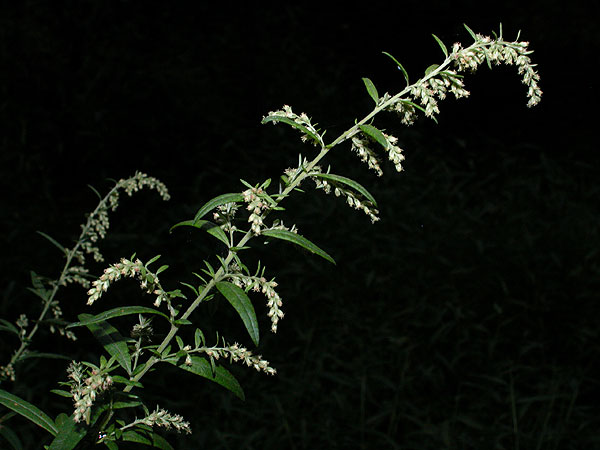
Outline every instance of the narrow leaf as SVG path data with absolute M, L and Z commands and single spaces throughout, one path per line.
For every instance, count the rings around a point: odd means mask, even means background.
M 302 236 L 292 232 L 284 230 L 275 229 L 271 230 L 265 230 L 261 232 L 263 235 L 291 242 L 304 248 L 322 257 L 331 263 L 335 264 L 334 259 L 328 254 L 313 243 L 309 240 Z
M 16 434 L 11 429 L 4 426 L 0 426 L 0 434 L 11 446 L 15 450 L 22 450 L 23 446 L 20 440 Z
M 229 242 L 227 236 L 223 230 L 217 225 L 209 221 L 203 220 L 187 220 L 178 223 L 171 227 L 170 231 L 178 227 L 183 226 L 189 226 L 204 230 L 215 237 L 228 246 Z
M 442 50 L 446 58 L 448 57 L 448 51 L 446 47 L 442 41 L 434 34 L 432 34 L 432 35 Z
M 219 291 L 230 303 L 238 313 L 255 345 L 258 346 L 259 342 L 259 335 L 257 319 L 254 308 L 250 300 L 244 291 L 244 290 L 233 284 L 228 282 L 221 281 L 216 283 L 216 287 Z
M 463 24 L 464 27 L 475 41 L 479 40 L 477 38 L 477 37 L 473 31 L 465 24 Z
M 40 352 L 30 351 L 21 356 L 21 360 L 32 358 L 38 358 L 55 359 L 72 360 L 72 358 L 65 356 L 66 355 L 44 352 Z
M 372 138 L 381 145 L 387 150 L 389 146 L 389 144 L 387 140 L 381 131 L 375 127 L 371 125 L 366 124 L 364 125 L 359 125 L 359 128 L 367 135 Z
M 408 86 L 409 83 L 410 85 L 409 80 L 408 73 L 407 72 L 404 68 L 401 63 L 396 60 L 392 55 L 387 52 L 383 51 L 385 52 L 381 52 L 391 58 L 397 65 L 399 69 L 400 70 L 401 70 L 404 76 Z
M 23 416 L 29 420 L 47 431 L 55 437 L 59 431 L 51 418 L 37 407 L 19 397 L 4 390 L 0 389 L 0 403 L 6 407 Z
M 377 104 L 379 101 L 379 96 L 376 88 L 372 81 L 368 78 L 364 77 L 362 79 L 364 83 L 368 93 L 375 102 Z
M 19 330 L 11 323 L 4 319 L 0 319 L 0 330 L 8 331 L 13 333 L 17 335 L 18 336 L 20 335 Z
M 223 194 L 214 198 L 201 207 L 195 215 L 194 222 L 196 222 L 200 219 L 206 214 L 210 211 L 218 206 L 228 203 L 235 202 L 243 202 L 243 195 L 240 193 L 229 193 L 227 194 Z
M 37 231 L 37 233 L 41 235 L 58 248 L 66 255 L 68 253 L 66 249 L 59 243 L 54 239 L 48 235 L 40 231 Z
M 236 378 L 226 369 L 219 365 L 215 365 L 214 376 L 210 363 L 204 358 L 194 355 L 190 355 L 192 365 L 186 365 L 183 358 L 179 359 L 173 358 L 167 359 L 166 361 L 182 369 L 208 379 L 224 387 L 232 392 L 243 401 L 246 398 L 242 388 Z
M 344 184 L 352 188 L 359 193 L 365 198 L 371 202 L 374 206 L 378 206 L 377 205 L 375 198 L 361 185 L 357 182 L 351 179 L 341 176 L 333 174 L 320 173 L 313 176 Z
M 105 321 L 101 322 L 97 322 L 89 323 L 86 325 L 96 338 L 110 355 L 115 357 L 116 361 L 125 369 L 129 376 L 131 373 L 131 360 L 127 346 L 126 339 L 118 331 L 118 330 Z M 81 314 L 77 316 L 81 323 L 82 322 L 94 317 L 88 314 Z
M 135 314 L 154 314 L 159 315 L 168 320 L 168 316 L 162 312 L 152 308 L 140 306 L 125 306 L 112 309 L 93 316 L 86 314 L 87 318 L 68 325 L 66 328 L 70 328 L 89 325 L 105 321 L 112 318 Z

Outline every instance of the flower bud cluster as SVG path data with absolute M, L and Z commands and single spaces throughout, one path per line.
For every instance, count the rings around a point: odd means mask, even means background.
M 91 408 L 98 395 L 107 390 L 113 383 L 112 378 L 107 374 L 103 374 L 96 368 L 86 371 L 83 370 L 81 364 L 73 361 L 67 370 L 69 374 L 71 390 L 75 408 L 73 420 L 78 423 L 84 420 L 88 425 L 91 417 Z
M 370 140 L 359 137 L 359 135 L 352 136 L 352 143 L 351 150 L 355 151 L 361 159 L 361 161 L 367 163 L 368 167 L 376 172 L 378 176 L 382 176 L 383 172 L 380 167 L 379 162 L 376 157 L 375 152 L 368 147 L 369 141 Z
M 397 172 L 401 172 L 403 169 L 401 162 L 405 160 L 402 149 L 395 144 L 399 141 L 396 137 L 383 133 L 388 143 L 387 151 L 389 160 L 393 163 Z
M 523 76 L 522 82 L 528 87 L 527 97 L 529 98 L 527 106 L 531 107 L 539 103 L 541 99 L 542 91 L 538 85 L 539 75 L 534 68 L 536 65 L 532 64 L 529 55 L 534 52 L 527 50 L 529 43 L 524 41 L 505 42 L 501 39 L 494 40 L 487 36 L 476 34 L 476 44 L 465 49 L 458 43 L 454 43 L 451 56 L 459 71 L 469 70 L 475 71 L 479 65 L 485 61 L 498 65 L 502 63 L 511 65 L 516 64 L 518 68 L 518 73 Z
M 90 288 L 90 282 L 88 278 L 85 278 L 90 275 L 88 269 L 81 266 L 70 266 L 67 270 L 63 277 L 60 279 L 59 284 L 63 286 L 67 286 L 67 284 L 75 283 L 79 284 L 85 288 Z
M 379 212 L 369 200 L 361 200 L 350 190 L 344 188 L 341 184 L 314 176 L 310 177 L 315 181 L 317 189 L 323 189 L 327 195 L 329 194 L 333 188 L 335 196 L 338 197 L 343 195 L 346 199 L 348 205 L 358 210 L 361 210 L 368 215 L 372 223 L 374 223 L 379 220 L 378 214 Z
M 232 223 L 238 208 L 238 203 L 232 202 L 217 206 L 216 210 L 213 214 L 213 218 L 217 224 L 219 224 L 222 229 L 227 232 L 231 231 L 235 231 L 237 229 Z
M 166 410 L 162 409 L 157 406 L 156 410 L 144 418 L 136 421 L 136 423 L 144 424 L 151 427 L 155 426 L 163 427 L 168 430 L 172 428 L 179 432 L 185 432 L 189 434 L 191 433 L 191 428 L 189 422 L 185 421 L 182 416 L 170 413 Z
M 260 372 L 261 371 L 267 374 L 272 375 L 276 374 L 276 369 L 269 366 L 269 361 L 262 359 L 262 355 L 254 355 L 251 351 L 235 342 L 233 345 L 222 347 L 212 347 L 204 350 L 208 356 L 217 360 L 221 357 L 228 358 L 234 362 L 240 361 Z
M 284 105 L 282 110 L 272 111 L 268 112 L 268 116 L 278 116 L 284 118 L 293 120 L 297 124 L 303 127 L 314 135 L 312 137 L 304 132 L 301 138 L 302 142 L 305 142 L 309 140 L 315 145 L 323 145 L 323 142 L 320 142 L 320 136 L 318 131 L 315 127 L 311 122 L 310 118 L 304 113 L 299 114 L 294 113 L 289 105 Z
M 271 332 L 276 333 L 279 320 L 284 317 L 284 312 L 280 309 L 282 305 L 282 300 L 278 293 L 274 290 L 279 284 L 273 280 L 269 281 L 263 276 L 249 276 L 238 273 L 234 275 L 232 282 L 239 287 L 247 291 L 251 290 L 255 292 L 262 292 L 267 298 L 267 306 L 269 309 L 268 316 L 271 320 Z
M 158 276 L 147 269 L 138 258 L 134 262 L 122 257 L 120 262 L 112 265 L 105 269 L 103 275 L 92 283 L 92 288 L 88 290 L 88 300 L 86 304 L 91 305 L 97 300 L 107 291 L 111 284 L 119 280 L 123 277 L 128 278 L 135 278 L 140 280 L 140 287 L 148 293 L 153 294 L 157 296 L 154 302 L 154 306 L 159 307 L 163 300 L 169 302 L 170 298 L 167 292 L 162 289 L 159 282 Z
M 262 213 L 270 207 L 268 202 L 264 197 L 265 193 L 263 189 L 259 187 L 260 188 L 250 188 L 243 192 L 244 201 L 248 203 L 247 208 L 250 213 L 248 220 L 251 224 L 251 229 L 255 235 L 261 235 L 261 228 L 263 224 L 262 217 Z

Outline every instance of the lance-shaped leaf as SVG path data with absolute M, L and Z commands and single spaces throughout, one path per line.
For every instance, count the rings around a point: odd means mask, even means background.
M 126 338 L 121 335 L 118 330 L 105 321 L 101 322 L 97 322 L 89 323 L 86 325 L 92 333 L 110 355 L 115 357 L 116 361 L 125 369 L 128 375 L 131 375 L 131 360 L 127 345 Z M 81 323 L 93 317 L 92 315 L 86 314 L 81 314 L 77 317 Z
M 409 81 L 408 73 L 407 72 L 399 61 L 396 60 L 392 55 L 387 52 L 382 52 L 382 53 L 389 57 L 397 64 L 398 68 L 403 74 L 407 83 L 407 85 L 410 84 Z
M 0 389 L 0 404 L 1 404 L 28 419 L 32 422 L 46 430 L 55 437 L 59 431 L 54 422 L 48 415 L 32 404 L 15 395 L 4 390 Z
M 442 50 L 446 58 L 448 57 L 448 51 L 444 43 L 434 34 L 432 34 L 432 35 Z
M 321 249 L 309 240 L 302 236 L 292 232 L 285 230 L 275 229 L 270 230 L 265 230 L 261 231 L 262 235 L 279 239 L 291 242 L 304 248 L 311 252 L 320 256 L 332 263 L 335 264 L 334 259 L 327 253 Z
M 121 440 L 129 442 L 133 442 L 143 444 L 164 450 L 173 450 L 173 447 L 161 436 L 153 432 L 149 431 L 144 431 L 140 430 L 136 431 L 128 430 L 123 432 Z
M 371 202 L 374 206 L 378 206 L 377 205 L 375 198 L 361 185 L 357 182 L 351 179 L 338 175 L 326 173 L 319 173 L 314 175 L 315 177 L 322 178 L 328 180 L 346 185 L 350 187 L 359 193 L 365 198 Z
M 59 243 L 54 239 L 48 235 L 40 231 L 38 231 L 36 232 L 45 238 L 54 245 L 61 250 L 62 253 L 66 255 L 68 253 L 66 249 Z
M 62 413 L 57 418 L 58 432 L 54 440 L 53 440 L 48 448 L 50 450 L 70 450 L 74 449 L 87 433 L 87 428 L 81 424 L 74 422 L 73 417 L 69 417 Z
M 318 144 L 320 143 L 319 138 L 311 131 L 304 126 L 297 123 L 292 119 L 278 115 L 272 115 L 266 117 L 262 119 L 261 123 L 264 124 L 270 122 L 282 122 L 287 124 L 297 129 L 308 136 L 314 141 Z
M 372 81 L 368 78 L 364 77 L 362 79 L 364 83 L 368 93 L 375 102 L 377 104 L 379 101 L 379 97 L 378 92 L 375 86 Z
M 194 355 L 189 355 L 191 359 L 191 365 L 185 365 L 185 358 L 172 358 L 166 359 L 166 361 L 182 369 L 203 377 L 208 379 L 224 387 L 232 392 L 238 397 L 243 400 L 246 398 L 243 390 L 236 378 L 226 369 L 219 365 L 215 365 L 214 374 L 210 362 L 204 358 Z
M 159 315 L 168 320 L 168 316 L 162 312 L 152 308 L 140 306 L 126 306 L 112 309 L 93 316 L 89 315 L 87 319 L 76 322 L 68 325 L 66 328 L 70 328 L 89 325 L 105 321 L 112 318 L 135 314 L 154 314 Z
M 183 226 L 189 226 L 204 230 L 215 237 L 228 246 L 229 242 L 227 236 L 223 230 L 217 225 L 209 221 L 203 220 L 186 220 L 178 223 L 171 227 L 170 231 L 178 227 Z
M 258 346 L 259 342 L 259 335 L 257 319 L 254 308 L 250 300 L 244 290 L 233 284 L 228 282 L 221 281 L 216 283 L 216 287 L 219 291 L 230 303 L 238 313 L 255 345 Z
M 365 124 L 359 126 L 362 131 L 381 145 L 387 150 L 389 146 L 389 144 L 386 138 L 381 131 L 372 125 Z
M 198 210 L 194 218 L 194 222 L 196 222 L 202 218 L 206 214 L 210 211 L 218 206 L 228 203 L 237 202 L 243 202 L 243 195 L 240 193 L 229 193 L 227 194 L 223 194 L 214 198 L 209 201 Z

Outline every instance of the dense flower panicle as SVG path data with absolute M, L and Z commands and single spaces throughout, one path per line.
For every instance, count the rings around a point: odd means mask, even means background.
M 388 143 L 387 149 L 389 160 L 394 164 L 395 168 L 400 173 L 403 169 L 401 162 L 405 160 L 405 158 L 403 154 L 403 150 L 395 144 L 399 141 L 396 137 L 382 133 L 386 139 Z
M 185 432 L 189 434 L 191 433 L 191 428 L 189 422 L 185 421 L 182 416 L 176 414 L 172 414 L 165 410 L 160 408 L 157 406 L 156 410 L 142 419 L 137 420 L 135 423 L 140 423 L 151 427 L 156 426 L 162 427 L 168 430 L 172 428 L 179 432 Z
M 527 49 L 529 44 L 528 42 L 506 42 L 499 39 L 493 41 L 490 37 L 477 34 L 476 36 L 477 40 L 476 45 L 465 49 L 458 43 L 454 43 L 452 51 L 452 57 L 456 66 L 459 71 L 469 70 L 474 71 L 482 62 L 487 61 L 496 65 L 502 63 L 511 65 L 516 64 L 518 68 L 518 73 L 523 76 L 522 82 L 528 87 L 527 97 L 529 98 L 527 106 L 531 107 L 539 103 L 542 95 L 542 90 L 538 87 L 539 75 L 534 69 L 535 65 L 531 63 L 529 56 L 532 52 Z
M 358 136 L 353 136 L 351 149 L 356 152 L 361 159 L 361 161 L 367 163 L 368 167 L 376 172 L 378 176 L 382 176 L 383 172 L 376 157 L 375 152 L 368 147 L 369 141 Z
M 272 375 L 276 375 L 276 369 L 272 368 L 267 360 L 262 359 L 262 355 L 255 355 L 248 349 L 239 345 L 238 343 L 233 343 L 235 344 L 224 347 L 216 347 L 204 348 L 200 349 L 208 356 L 217 360 L 221 357 L 229 359 L 234 362 L 242 362 L 249 367 L 253 367 L 257 371 Z
M 90 370 L 84 370 L 81 363 L 73 361 L 67 370 L 70 379 L 71 393 L 74 403 L 75 410 L 74 411 L 73 420 L 78 423 L 84 420 L 88 425 L 90 422 L 92 405 L 98 396 L 109 388 L 113 382 L 111 377 L 107 374 L 103 374 L 96 368 Z
M 278 293 L 274 289 L 279 285 L 274 280 L 268 281 L 264 276 L 248 276 L 240 273 L 232 274 L 232 282 L 242 289 L 251 290 L 255 292 L 262 292 L 267 298 L 267 306 L 269 309 L 268 316 L 271 320 L 271 331 L 275 334 L 277 331 L 278 323 L 284 316 L 284 312 L 280 309 L 282 305 L 282 300 Z M 294 226 L 290 231 L 297 232 Z
M 340 184 L 314 176 L 311 177 L 316 184 L 316 189 L 322 189 L 327 194 L 331 193 L 332 187 L 336 197 L 344 196 L 348 205 L 358 210 L 362 210 L 370 218 L 372 223 L 373 223 L 381 219 L 377 216 L 379 212 L 369 200 L 361 200 L 350 190 L 345 188 Z
M 268 112 L 268 116 L 273 117 L 280 117 L 293 120 L 297 124 L 309 131 L 313 136 L 303 133 L 301 139 L 303 142 L 310 141 L 315 145 L 324 145 L 317 129 L 311 122 L 310 118 L 304 113 L 299 114 L 294 113 L 289 105 L 284 105 L 281 110 L 273 111 Z
M 107 291 L 111 284 L 119 280 L 123 277 L 128 278 L 137 278 L 140 282 L 140 287 L 148 293 L 156 295 L 154 306 L 159 307 L 163 301 L 167 301 L 170 310 L 170 296 L 161 286 L 157 275 L 148 270 L 138 258 L 133 262 L 123 257 L 120 262 L 112 265 L 105 269 L 103 275 L 93 282 L 91 289 L 87 290 L 88 298 L 87 304 L 91 305 L 97 300 Z
M 242 193 L 245 202 L 248 203 L 247 208 L 250 213 L 248 220 L 251 224 L 251 230 L 256 235 L 260 235 L 263 224 L 262 217 L 263 211 L 270 209 L 269 203 L 264 198 L 265 193 L 263 189 L 259 187 L 260 188 L 254 188 L 248 189 Z

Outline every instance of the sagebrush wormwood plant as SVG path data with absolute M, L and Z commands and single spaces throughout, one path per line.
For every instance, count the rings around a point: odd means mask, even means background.
M 287 105 L 263 118 L 262 123 L 284 123 L 301 132 L 301 140 L 317 147 L 317 155 L 312 158 L 299 156 L 298 165 L 285 170 L 276 184 L 269 180 L 253 185 L 245 182 L 241 192 L 223 194 L 205 203 L 193 218 L 176 224 L 173 228 L 185 226 L 205 230 L 226 248 L 226 253 L 214 256 L 213 262 L 205 261 L 196 285 L 181 283 L 187 291 L 162 286 L 159 276 L 168 266 L 151 269 L 158 256 L 145 263 L 134 255 L 109 265 L 100 277 L 93 279 L 85 267 L 86 255 L 92 255 L 95 261 L 103 260 L 96 243 L 105 237 L 108 227 L 108 211 L 117 208 L 121 189 L 130 195 L 143 187 L 155 188 L 165 201 L 169 198 L 166 187 L 158 180 L 140 173 L 118 182 L 100 202 L 88 218 L 76 243 L 70 250 L 43 233 L 64 255 L 66 260 L 58 278 L 51 279 L 32 273 L 32 292 L 42 300 L 40 316 L 32 321 L 22 314 L 15 324 L 1 319 L 0 330 L 17 337 L 19 344 L 13 355 L 0 369 L 1 381 L 15 381 L 23 359 L 50 356 L 32 351 L 39 326 L 45 325 L 72 340 L 74 328 L 87 327 L 105 350 L 93 361 L 72 361 L 67 370 L 66 380 L 59 383 L 64 388 L 52 390 L 73 404 L 70 414 L 60 413 L 53 419 L 34 405 L 5 390 L 0 390 L 0 402 L 10 411 L 0 418 L 2 437 L 14 448 L 21 448 L 19 437 L 6 426 L 9 419 L 21 415 L 49 432 L 47 449 L 70 449 L 91 443 L 102 444 L 114 450 L 125 440 L 167 449 L 172 446 L 155 431 L 157 427 L 190 433 L 192 428 L 185 419 L 158 406 L 150 408 L 145 404 L 141 380 L 159 365 L 169 364 L 215 382 L 244 399 L 244 393 L 238 382 L 221 363 L 225 360 L 240 362 L 272 376 L 276 372 L 267 361 L 244 346 L 217 335 L 215 344 L 211 345 L 201 329 L 194 323 L 194 314 L 200 305 L 221 294 L 238 313 L 254 345 L 259 345 L 258 323 L 249 292 L 260 292 L 265 296 L 273 334 L 277 331 L 280 320 L 284 318 L 283 303 L 273 278 L 268 278 L 260 264 L 252 271 L 241 259 L 251 240 L 258 236 L 263 240 L 277 239 L 291 242 L 331 262 L 331 256 L 298 232 L 296 225 L 288 226 L 275 216 L 283 201 L 309 178 L 317 188 L 344 198 L 348 205 L 365 213 L 372 222 L 379 220 L 376 200 L 364 187 L 352 179 L 324 170 L 320 163 L 332 149 L 347 141 L 351 150 L 378 175 L 382 174 L 381 154 L 386 155 L 397 171 L 402 171 L 403 153 L 397 138 L 373 126 L 374 117 L 383 111 L 396 112 L 404 125 L 412 125 L 420 112 L 433 119 L 439 112 L 438 102 L 450 94 L 458 98 L 469 96 L 461 72 L 474 71 L 483 63 L 516 65 L 527 88 L 528 106 L 535 106 L 540 100 L 539 77 L 530 59 L 527 42 L 503 40 L 502 29 L 494 38 L 474 33 L 465 25 L 474 42 L 465 48 L 457 42 L 449 49 L 434 35 L 445 57 L 442 63 L 429 66 L 423 77 L 411 83 L 407 72 L 395 58 L 387 53 L 404 75 L 406 87 L 397 93 L 380 95 L 371 79 L 363 78 L 366 89 L 376 106 L 370 113 L 328 144 L 325 140 L 325 132 L 318 129 L 305 113 L 297 114 Z M 79 283 L 87 289 L 87 305 L 97 303 L 113 284 L 123 278 L 136 278 L 142 291 L 151 295 L 153 302 L 147 306 L 126 305 L 94 315 L 80 314 L 76 323 L 70 323 L 63 318 L 58 299 L 59 288 L 70 283 Z M 138 319 L 129 331 L 121 332 L 110 323 L 111 319 L 132 315 Z M 149 340 L 161 320 L 168 329 L 160 344 Z

